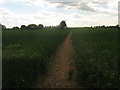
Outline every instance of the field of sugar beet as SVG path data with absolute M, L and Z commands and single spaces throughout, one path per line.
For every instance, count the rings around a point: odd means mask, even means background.
M 55 30 L 51 28 L 47 30 L 3 30 L 3 43 L 2 47 L 3 53 L 2 51 L 3 58 L 2 65 L 3 71 L 2 69 L 3 77 L 3 88 L 29 88 L 38 86 L 43 88 L 45 87 L 43 86 L 60 88 L 61 87 L 67 88 L 71 87 L 68 85 L 73 85 L 74 89 L 76 86 L 76 88 L 80 87 L 81 88 L 86 87 L 84 88 L 93 87 L 119 87 L 120 80 L 118 63 L 118 58 L 120 55 L 118 50 L 119 30 L 114 28 L 71 28 L 68 30 Z M 54 85 L 44 85 L 47 84 L 46 79 L 49 79 L 49 83 L 54 83 Z M 71 62 L 72 59 L 72 64 L 74 67 L 75 68 L 71 68 L 71 64 L 69 64 L 68 65 L 69 60 Z M 63 59 L 56 60 L 56 57 L 62 57 L 61 55 L 63 55 Z M 50 77 L 51 78 L 55 78 L 55 80 L 50 81 Z M 63 63 L 65 67 L 63 69 L 62 67 Z M 50 74 L 50 72 L 52 72 L 56 74 Z M 74 85 L 71 81 L 75 81 Z M 65 80 L 59 80 L 59 78 L 63 79 Z M 52 75 L 55 75 L 55 77 L 52 77 Z M 57 67 L 57 63 L 58 65 L 60 67 Z M 61 74 L 56 73 L 61 72 Z M 69 37 L 69 39 L 65 39 Z M 71 50 L 69 49 L 72 48 Z M 66 55 L 63 54 L 65 53 Z

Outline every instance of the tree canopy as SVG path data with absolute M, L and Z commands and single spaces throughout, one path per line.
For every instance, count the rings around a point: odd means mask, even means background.
M 60 29 L 63 30 L 67 27 L 67 25 L 65 21 L 61 21 L 59 25 Z

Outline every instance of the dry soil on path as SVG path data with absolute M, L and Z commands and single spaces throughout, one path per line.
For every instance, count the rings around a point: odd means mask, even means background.
M 68 80 L 69 76 L 69 71 L 74 69 L 74 65 L 72 59 L 73 61 L 72 56 L 72 54 L 74 50 L 73 51 L 71 36 L 72 32 L 71 31 L 64 41 L 57 50 L 55 57 L 55 60 L 54 60 L 51 68 L 50 71 L 49 71 L 47 76 L 45 80 L 42 85 L 39 85 L 38 83 L 37 88 L 74 88 L 78 87 L 77 83 L 73 80 Z

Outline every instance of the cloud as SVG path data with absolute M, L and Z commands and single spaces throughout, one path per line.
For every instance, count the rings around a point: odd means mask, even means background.
M 47 5 L 50 3 L 44 0 L 13 0 L 13 2 L 19 2 L 17 3 L 23 2 L 28 4 L 25 5 L 31 5 L 44 7 L 42 6 Z
M 68 15 L 64 14 L 60 13 L 62 14 L 56 12 L 48 11 L 40 11 L 36 13 L 30 14 L 25 13 L 27 14 L 25 14 L 21 13 L 23 14 L 18 14 L 13 12 L 9 10 L 4 8 L 0 8 L 0 22 L 8 27 L 18 26 L 21 27 L 19 26 L 24 25 L 33 24 L 31 23 L 36 24 L 42 24 L 46 26 L 53 25 L 58 25 L 60 21 L 61 21 L 68 18 L 68 16 Z M 69 15 L 69 16 L 71 19 L 71 15 Z
M 14 14 L 9 10 L 4 8 L 0 8 L 0 15 L 5 15 Z
M 116 25 L 117 23 L 117 17 L 114 16 L 114 17 L 110 15 L 106 14 L 102 14 L 101 15 L 99 14 L 95 14 L 97 15 L 86 16 L 88 17 L 84 16 L 85 17 L 78 19 L 74 19 L 72 22 L 74 23 L 72 25 L 77 27 L 78 26 L 83 26 L 81 27 L 86 26 L 93 26 L 106 25 Z M 77 24 L 77 25 L 76 26 L 76 24 Z
M 56 0 L 56 2 L 52 2 L 49 0 L 50 1 L 46 0 L 52 4 L 57 3 L 56 5 L 58 5 L 55 7 L 60 8 L 75 9 L 86 11 L 95 12 L 99 12 L 99 10 L 101 10 L 105 8 L 106 8 L 106 12 L 107 10 L 111 10 L 111 12 L 117 10 L 118 6 L 118 4 L 119 0 L 114 0 L 114 3 L 113 0 L 78 0 L 78 2 L 76 2 L 76 0 L 75 1 L 73 0 L 71 1 L 73 2 L 65 2 L 66 1 L 64 0 L 64 2 L 60 2 L 61 1 Z
M 11 2 L 21 3 L 27 6 L 28 5 L 32 7 L 35 7 L 40 8 L 33 13 L 28 13 L 26 8 L 26 12 L 22 13 L 17 13 L 15 12 L 11 9 L 3 7 L 1 8 L 0 6 L 0 22 L 8 27 L 18 26 L 31 24 L 33 23 L 38 24 L 42 24 L 46 26 L 53 25 L 58 25 L 62 20 L 66 20 L 68 26 L 72 27 L 75 26 L 84 26 L 99 25 L 103 25 L 101 24 L 108 25 L 116 25 L 118 21 L 118 18 L 117 13 L 118 15 L 117 8 L 117 1 L 119 0 L 115 0 L 114 4 L 112 0 L 105 0 L 107 1 L 102 0 L 98 1 L 99 0 L 79 0 L 79 2 L 57 2 L 59 1 L 53 2 L 49 0 L 11 0 Z M 6 1 L 8 0 L 4 0 Z
M 32 5 L 41 7 L 41 8 L 45 6 L 47 7 L 54 8 L 59 8 L 72 9 L 76 9 L 86 11 L 95 12 L 99 10 L 97 8 L 101 9 L 105 7 L 112 10 L 113 9 L 117 9 L 118 7 L 118 1 L 120 0 L 114 0 L 114 3 L 113 0 L 13 0 L 11 1 L 22 2 L 26 2 L 26 5 L 31 5 L 32 7 Z
M 4 0 L 0 0 L 0 3 L 4 3 Z
M 88 5 L 89 4 L 84 2 L 79 5 L 81 6 L 76 7 L 79 9 L 84 11 L 88 11 L 95 12 L 96 10 Z
M 85 11 L 95 12 L 96 10 L 90 6 L 89 7 L 89 3 L 85 2 L 57 2 L 57 6 L 55 7 L 60 8 L 65 8 L 72 9 L 76 9 L 80 10 Z M 53 2 L 53 4 L 54 4 L 54 3 Z

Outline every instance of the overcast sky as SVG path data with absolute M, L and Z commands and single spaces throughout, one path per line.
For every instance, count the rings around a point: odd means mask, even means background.
M 60 21 L 65 20 L 68 26 L 71 27 L 81 27 L 85 26 L 102 25 L 116 25 L 118 22 L 118 1 L 120 0 L 0 0 L 0 23 L 7 26 L 8 27 L 18 26 L 32 24 L 42 24 L 45 26 L 59 25 Z

